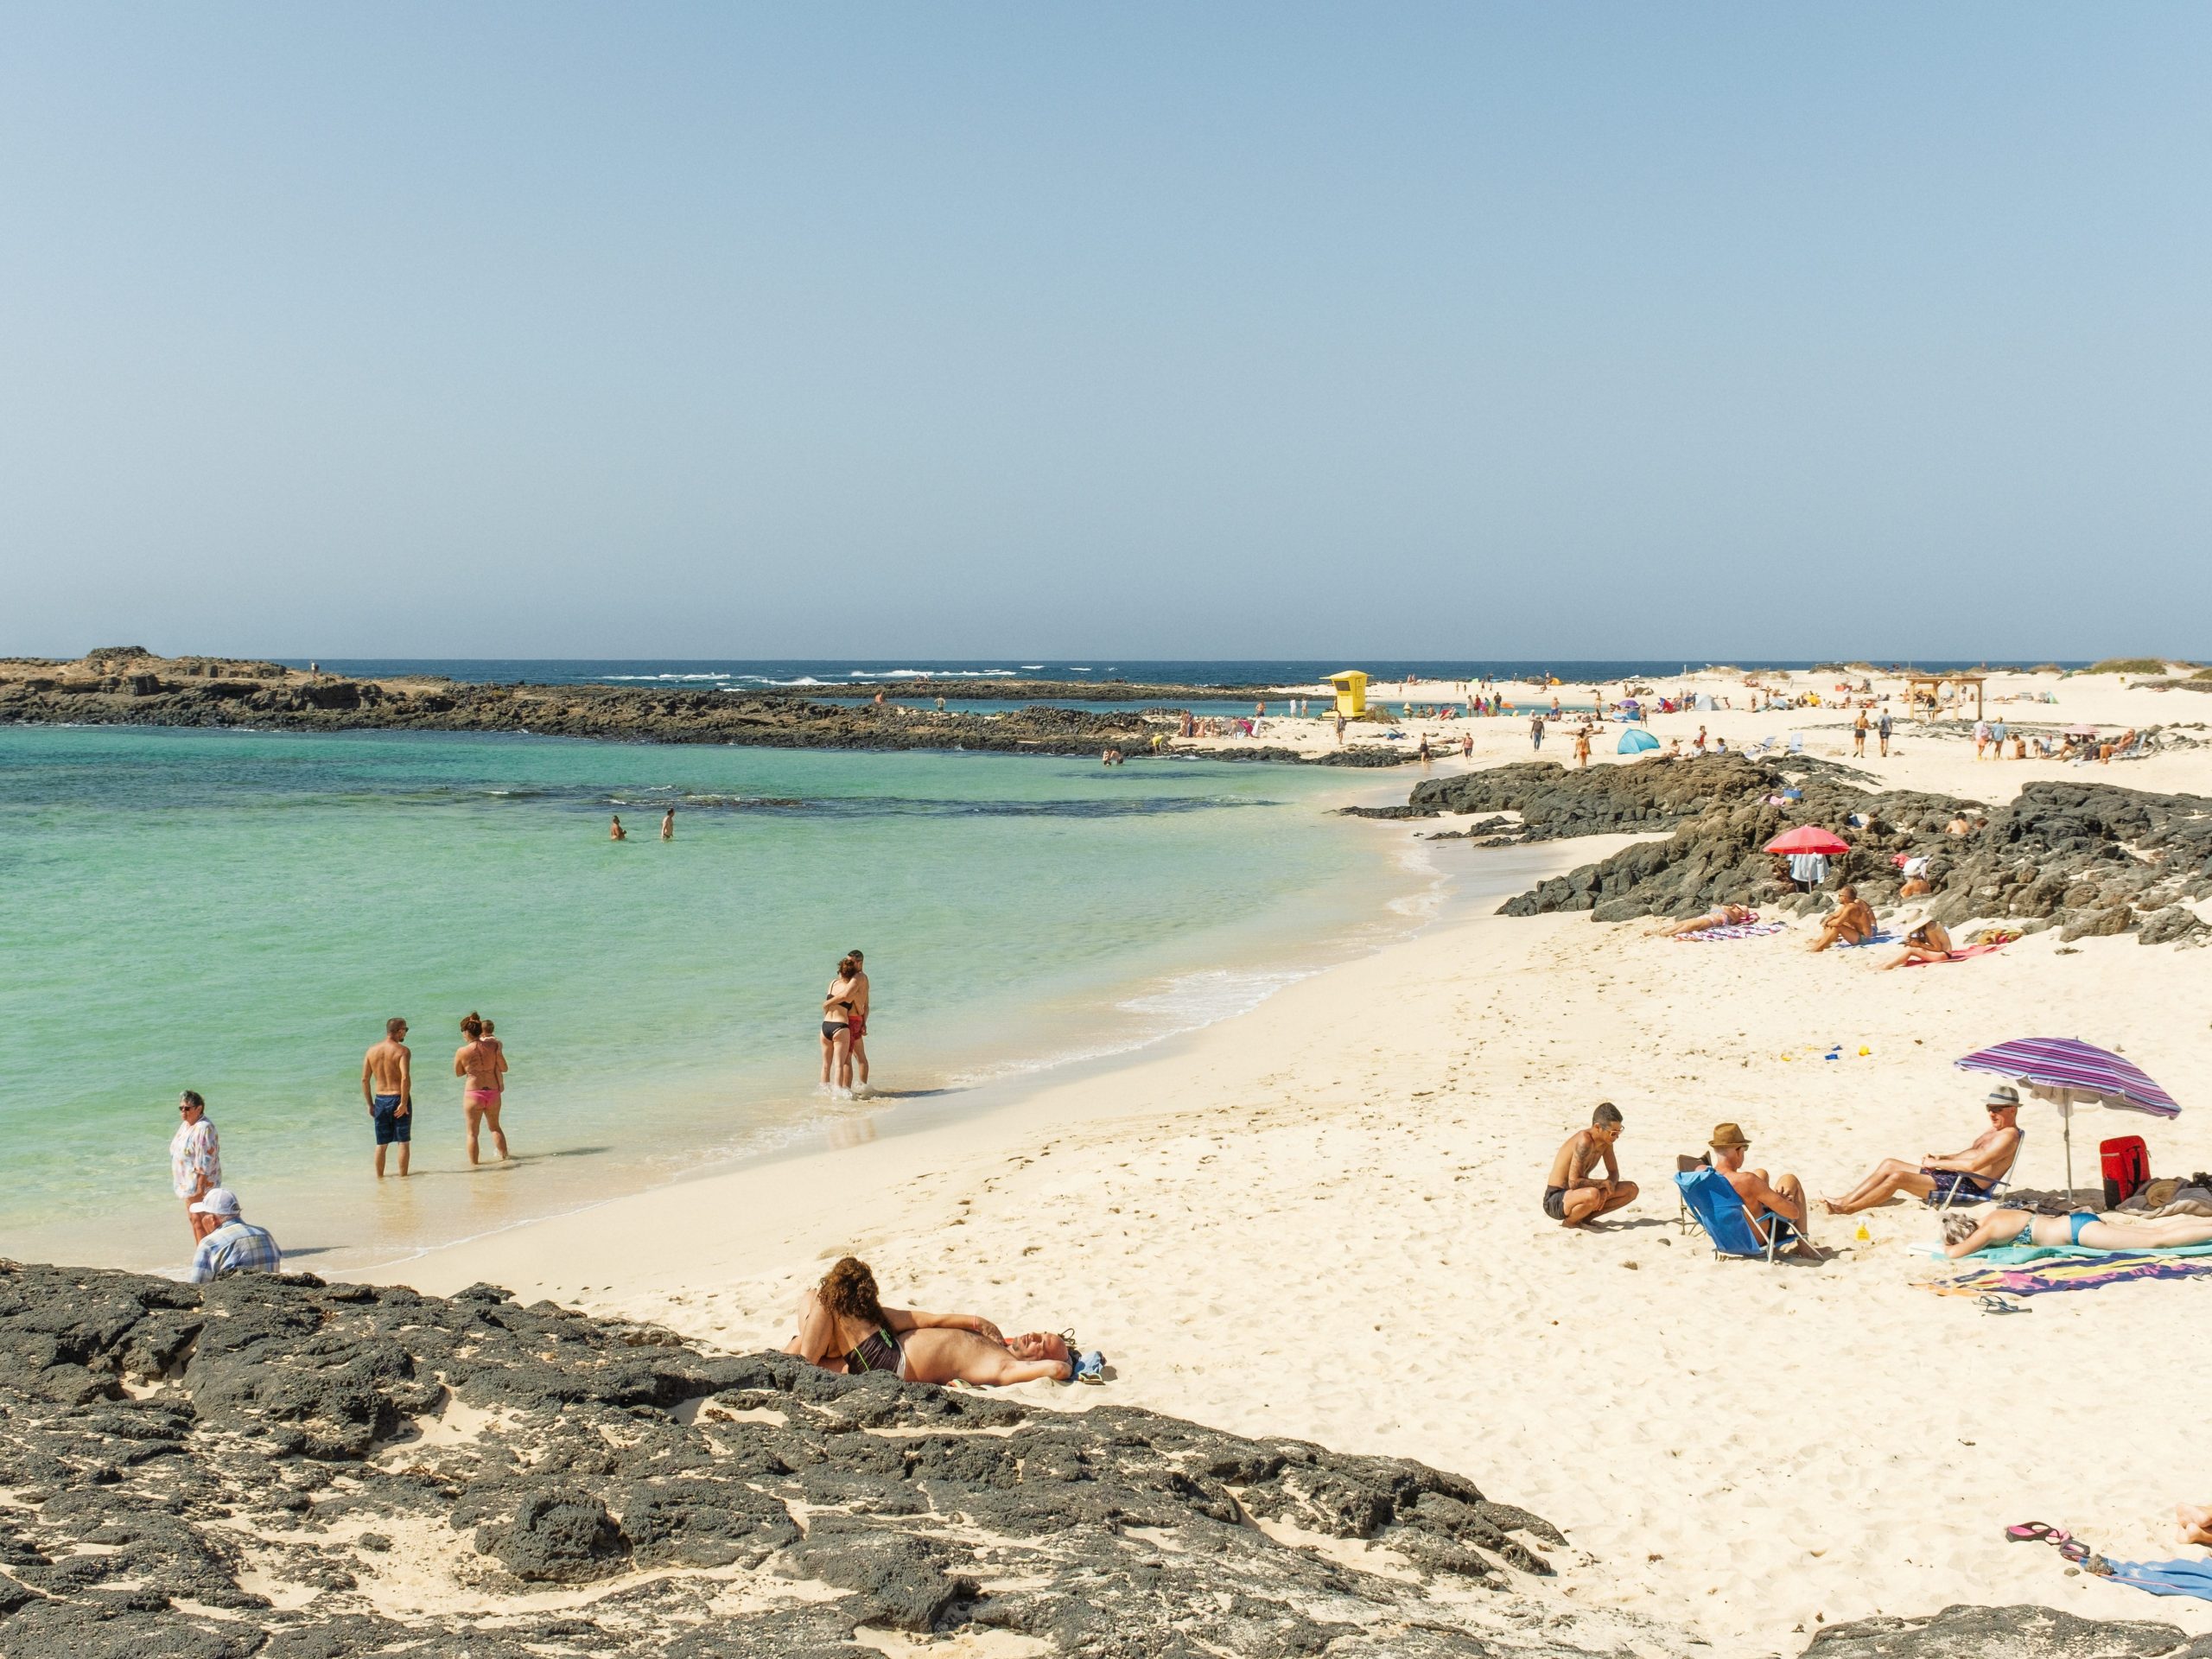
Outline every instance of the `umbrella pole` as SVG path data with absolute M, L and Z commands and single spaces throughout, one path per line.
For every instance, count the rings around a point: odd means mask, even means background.
M 2063 1118 L 2067 1189 L 2066 1195 L 2070 1210 L 2074 1197 L 2074 1179 L 2072 1173 L 2071 1151 L 2071 1115 L 2069 1110 Z

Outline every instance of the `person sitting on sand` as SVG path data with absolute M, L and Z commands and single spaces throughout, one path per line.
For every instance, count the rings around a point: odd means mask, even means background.
M 1934 891 L 1932 884 L 1923 871 L 1908 876 L 1899 889 L 1899 898 L 1909 899 L 1924 896 Z
M 2076 1211 L 2066 1216 L 2044 1216 L 2014 1208 L 1999 1207 L 1972 1216 L 1953 1213 L 1944 1217 L 1945 1254 L 1955 1260 L 1986 1249 L 2028 1246 L 2075 1246 L 2100 1250 L 2146 1250 L 2177 1248 L 2212 1243 L 2212 1217 L 2184 1215 L 2139 1223 L 2116 1224 L 2103 1221 L 2094 1211 Z
M 1544 1214 L 1570 1228 L 1624 1207 L 1639 1196 L 1637 1185 L 1620 1179 L 1615 1148 L 1624 1122 L 1616 1105 L 1601 1102 L 1593 1113 L 1591 1127 L 1569 1137 L 1555 1155 L 1541 1203 Z M 1605 1176 L 1592 1179 L 1589 1173 L 1593 1165 L 1603 1162 Z
M 282 1273 L 282 1253 L 268 1230 L 244 1221 L 239 1201 L 230 1189 L 217 1185 L 191 1207 L 194 1213 L 213 1217 L 219 1224 L 200 1240 L 188 1274 L 188 1283 L 203 1284 L 233 1273 Z
M 2212 1548 L 2212 1505 L 2191 1505 L 2183 1503 L 2176 1505 L 2176 1515 L 2181 1535 L 2185 1542 Z
M 1746 906 L 1731 903 L 1721 903 L 1695 917 L 1663 925 L 1655 931 L 1658 937 L 1675 937 L 1725 925 L 1743 925 L 1756 920 L 1757 912 Z
M 1787 1173 L 1770 1181 L 1765 1170 L 1744 1167 L 1750 1141 L 1740 1126 L 1731 1122 L 1718 1124 L 1709 1142 L 1712 1166 L 1719 1172 L 1741 1199 L 1753 1230 L 1763 1244 L 1769 1242 L 1772 1217 L 1790 1223 L 1798 1236 L 1793 1249 L 1817 1253 L 1808 1234 L 1809 1210 L 1799 1178 Z
M 1948 931 L 1939 924 L 1923 915 L 1910 919 L 1903 925 L 1903 950 L 1897 957 L 1879 965 L 1885 971 L 1913 963 L 1938 963 L 1950 960 L 1953 946 Z
M 1008 1344 L 995 1324 L 976 1315 L 932 1313 L 882 1306 L 874 1274 L 867 1264 L 848 1255 L 835 1263 L 817 1289 L 805 1293 L 800 1304 L 798 1334 L 784 1350 L 823 1369 L 849 1374 L 888 1371 L 904 1382 L 1004 1386 L 1039 1380 L 1071 1380 L 1075 1364 L 1060 1341 L 1032 1332 Z M 1047 1357 L 1046 1349 L 1058 1345 L 1060 1357 Z
M 1871 907 L 1859 898 L 1854 886 L 1847 885 L 1838 890 L 1838 906 L 1823 919 L 1820 934 L 1810 948 L 1814 952 L 1823 951 L 1840 942 L 1854 946 L 1864 942 L 1876 931 L 1875 918 Z
M 2012 1085 L 2001 1085 L 1991 1091 L 1985 1103 L 1991 1126 L 1962 1151 L 1951 1154 L 1926 1156 L 1916 1165 L 1887 1159 L 1840 1198 L 1821 1200 L 1829 1214 L 1848 1215 L 1884 1203 L 1901 1192 L 1924 1200 L 1943 1201 L 1957 1198 L 1972 1202 L 1988 1198 L 2015 1162 L 2022 1134 L 2017 1121 L 2021 1100 Z

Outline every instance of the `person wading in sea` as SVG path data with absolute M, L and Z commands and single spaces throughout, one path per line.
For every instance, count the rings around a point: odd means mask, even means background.
M 467 1156 L 472 1167 L 480 1162 L 480 1128 L 489 1128 L 498 1160 L 505 1161 L 510 1154 L 499 1117 L 506 1062 L 502 1044 L 490 1035 L 491 1025 L 473 1010 L 459 1024 L 467 1041 L 457 1050 L 454 1064 L 454 1075 L 465 1077 L 463 1099 Z
M 399 1147 L 397 1175 L 408 1176 L 411 1136 L 411 1055 L 404 1042 L 409 1026 L 404 1019 L 395 1017 L 387 1020 L 387 1037 L 365 1052 L 360 1077 L 362 1094 L 375 1131 L 374 1168 L 378 1179 L 385 1174 L 386 1147 L 395 1143 Z
M 863 953 L 856 948 L 849 952 L 846 960 L 851 964 L 850 1016 L 849 1020 L 849 1048 L 855 1092 L 868 1088 L 869 1070 L 865 1045 L 866 1030 L 870 1005 L 870 983 L 863 965 Z
M 674 824 L 674 807 L 671 806 L 665 812 L 660 826 L 660 838 L 664 842 L 672 841 Z

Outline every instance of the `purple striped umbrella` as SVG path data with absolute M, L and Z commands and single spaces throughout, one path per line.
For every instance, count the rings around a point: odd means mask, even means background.
M 2074 1105 L 2092 1103 L 2169 1119 L 2179 1116 L 2180 1106 L 2141 1069 L 2121 1056 L 2076 1039 L 2033 1039 L 2005 1042 L 1970 1054 L 1955 1062 L 1958 1068 L 1991 1072 L 2015 1079 L 2038 1096 L 2058 1103 L 2064 1128 L 2069 1198 L 2072 1193 L 2070 1122 Z

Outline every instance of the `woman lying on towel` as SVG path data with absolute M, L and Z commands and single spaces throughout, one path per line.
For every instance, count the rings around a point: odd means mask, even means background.
M 2101 1250 L 2144 1250 L 2212 1243 L 2212 1218 L 2182 1215 L 2144 1223 L 2115 1224 L 2104 1222 L 2093 1211 L 2077 1211 L 2064 1217 L 2044 1216 L 2013 1208 L 1995 1208 L 1977 1217 L 1953 1213 L 1945 1216 L 1946 1255 L 1957 1259 L 1988 1248 L 2071 1245 Z
M 1074 1375 L 1075 1359 L 1063 1337 L 1049 1333 L 1025 1333 L 1008 1341 L 993 1323 L 978 1316 L 935 1313 L 885 1306 L 880 1302 L 875 1279 L 868 1265 L 849 1255 L 836 1262 L 816 1290 L 806 1292 L 800 1304 L 798 1333 L 785 1350 L 826 1370 L 851 1374 L 887 1370 L 908 1382 L 1008 1385 L 1038 1380 L 1068 1381 Z
M 1726 925 L 1743 925 L 1757 921 L 1757 912 L 1750 907 L 1737 904 L 1723 903 L 1700 914 L 1656 930 L 1657 936 L 1674 937 Z

